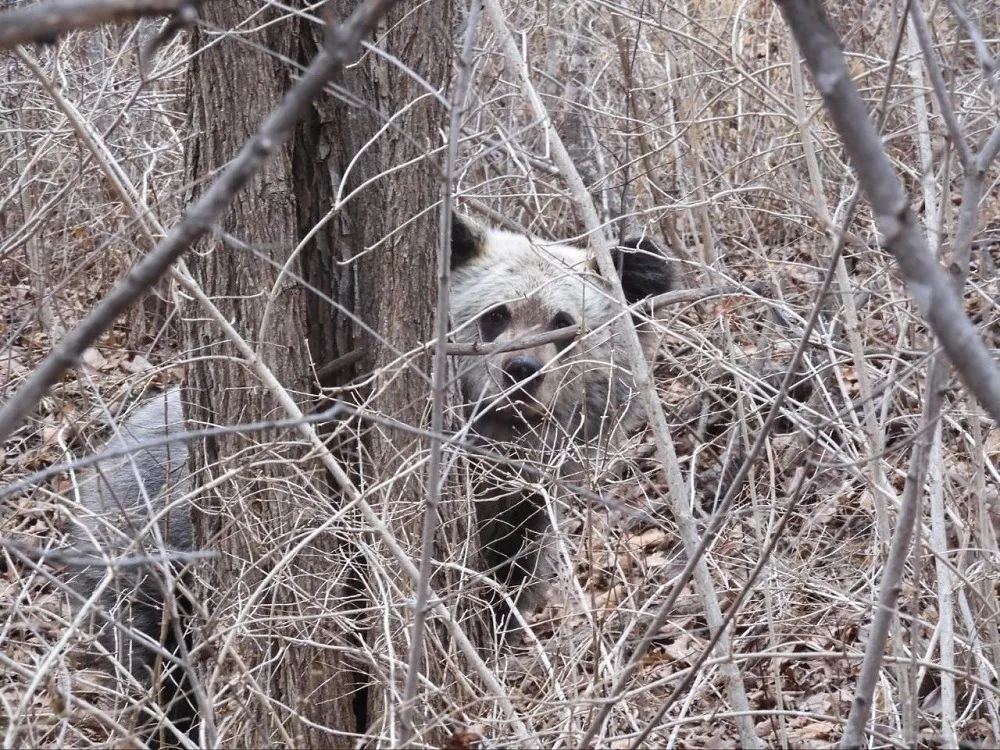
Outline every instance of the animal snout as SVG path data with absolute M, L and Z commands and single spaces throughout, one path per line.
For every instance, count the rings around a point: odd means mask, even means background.
M 523 382 L 536 375 L 542 368 L 541 364 L 534 358 L 522 355 L 518 355 L 511 359 L 503 369 L 511 385 L 519 385 L 521 389 L 528 393 L 533 393 L 537 388 L 541 378 L 536 378 L 528 382 Z

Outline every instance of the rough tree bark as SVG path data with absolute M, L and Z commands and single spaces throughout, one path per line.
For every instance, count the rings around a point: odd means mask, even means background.
M 407 73 L 371 53 L 334 82 L 347 96 L 319 101 L 294 135 L 236 201 L 222 228 L 272 262 L 212 238 L 189 263 L 194 277 L 257 349 L 257 353 L 309 412 L 314 369 L 360 346 L 368 353 L 353 374 L 377 371 L 367 408 L 410 424 L 423 424 L 428 398 L 429 358 L 414 360 L 411 367 L 386 366 L 432 335 L 441 157 L 436 154 L 375 180 L 333 215 L 289 263 L 292 249 L 329 213 L 339 189 L 343 195 L 389 169 L 434 151 L 447 118 L 446 109 Z M 385 695 L 366 664 L 342 656 L 363 642 L 391 638 L 405 651 L 405 630 L 382 634 L 345 610 L 364 603 L 363 575 L 344 573 L 359 564 L 350 531 L 333 527 L 290 556 L 303 534 L 337 512 L 341 499 L 330 489 L 325 503 L 291 488 L 325 484 L 319 465 L 297 461 L 302 453 L 278 446 L 270 452 L 286 460 L 257 464 L 199 499 L 196 520 L 201 543 L 220 552 L 203 586 L 213 618 L 204 628 L 216 645 L 206 673 L 222 669 L 207 689 L 216 702 L 221 742 L 251 747 L 291 742 L 302 747 L 346 747 L 354 743 L 344 732 L 391 732 L 383 723 Z M 279 15 L 250 0 L 204 6 L 210 28 L 235 28 L 257 11 L 248 45 L 232 37 L 207 48 L 216 35 L 198 31 L 192 41 L 197 50 L 189 76 L 189 110 L 196 136 L 190 145 L 186 176 L 193 191 L 232 156 L 286 91 L 294 71 L 282 58 L 307 62 L 322 39 L 323 27 L 305 20 Z M 284 416 L 247 367 L 237 361 L 214 327 L 189 309 L 185 329 L 187 347 L 198 359 L 190 366 L 185 389 L 189 419 L 228 425 Z M 452 70 L 451 3 L 438 0 L 415 8 L 398 9 L 382 24 L 377 43 L 443 93 Z M 374 429 L 365 437 L 366 468 L 355 473 L 361 491 L 395 475 L 424 445 L 411 435 Z M 373 506 L 385 508 L 394 531 L 410 550 L 419 551 L 421 471 L 370 496 Z M 238 453 L 254 442 L 283 437 L 268 435 L 215 438 L 194 451 L 203 482 L 239 466 Z M 379 335 L 376 339 L 287 275 L 276 287 L 277 269 L 285 266 L 355 314 Z M 245 604 L 279 560 L 284 587 L 275 584 L 248 609 Z M 466 516 L 453 504 L 447 529 L 466 536 Z M 355 3 L 339 0 L 330 8 L 332 17 L 346 18 Z M 343 616 L 328 617 L 330 602 L 340 602 Z M 369 144 L 390 117 L 393 124 Z M 401 591 L 413 590 L 401 577 Z
M 305 229 L 335 201 L 329 190 L 342 178 L 341 196 L 365 186 L 332 220 L 327 236 L 333 257 L 315 255 L 324 265 L 356 259 L 337 281 L 338 299 L 345 304 L 353 296 L 355 313 L 378 335 L 373 336 L 339 318 L 332 333 L 340 352 L 357 346 L 367 353 L 354 374 L 376 373 L 364 395 L 367 410 L 413 425 L 428 426 L 430 356 L 411 357 L 400 365 L 400 355 L 433 338 L 439 211 L 437 207 L 443 192 L 441 131 L 447 127 L 448 112 L 413 75 L 380 57 L 369 55 L 364 64 L 346 71 L 335 83 L 350 93 L 352 100 L 328 98 L 315 109 L 315 121 L 303 123 L 296 173 L 301 176 L 297 195 L 312 202 L 313 217 L 302 222 Z M 359 480 L 362 488 L 379 487 L 369 498 L 417 560 L 419 556 L 425 473 L 406 470 L 427 450 L 426 440 L 374 425 L 365 434 L 364 449 L 374 472 Z M 453 56 L 454 2 L 438 0 L 413 7 L 404 5 L 389 14 L 380 43 L 435 90 L 447 96 Z M 440 508 L 441 531 L 436 559 L 442 559 L 470 538 L 470 505 L 454 499 Z M 408 654 L 410 617 L 398 616 L 389 621 L 377 614 L 365 632 L 373 654 L 387 654 L 387 640 L 393 641 L 391 653 Z M 373 678 L 366 705 L 372 733 L 399 743 L 387 704 L 402 686 Z M 443 678 L 444 664 L 462 664 L 456 653 L 442 654 L 439 647 L 451 648 L 441 630 L 434 630 L 421 669 L 435 685 L 456 684 Z M 440 744 L 442 727 L 430 719 L 438 707 L 422 700 L 420 740 Z M 399 600 L 387 603 L 394 613 L 407 612 L 413 593 L 413 582 L 400 574 L 395 590 L 401 592 Z M 463 611 L 460 616 L 473 642 L 488 642 L 482 619 Z M 439 574 L 434 582 L 438 592 L 457 590 L 457 582 Z M 352 7 L 352 0 L 338 0 L 332 7 L 335 16 L 344 17 Z M 313 45 L 321 43 L 319 28 L 311 32 Z
M 298 745 L 312 747 L 345 746 L 350 743 L 320 729 L 355 730 L 351 698 L 340 689 L 350 674 L 336 652 L 314 648 L 310 642 L 339 643 L 343 634 L 328 632 L 336 623 L 319 621 L 281 596 L 288 588 L 277 587 L 249 613 L 255 624 L 235 631 L 234 654 L 224 662 L 220 680 L 207 686 L 218 716 L 230 719 L 219 735 L 225 745 L 266 746 L 282 742 L 279 727 Z M 195 33 L 192 46 L 198 51 L 189 70 L 188 109 L 196 135 L 188 149 L 186 175 L 196 194 L 200 183 L 228 161 L 280 100 L 291 79 L 289 66 L 265 50 L 293 59 L 297 58 L 298 21 L 284 20 L 250 36 L 255 48 L 230 38 L 202 50 L 216 35 Z M 219 619 L 205 624 L 206 635 L 234 624 L 247 594 L 258 589 L 268 569 L 293 546 L 288 504 L 280 502 L 280 489 L 293 473 L 287 464 L 273 463 L 228 482 L 199 503 L 208 512 L 196 515 L 200 543 L 221 553 L 208 572 L 210 609 Z M 244 335 L 253 340 L 261 357 L 283 384 L 303 395 L 301 407 L 308 412 L 309 334 L 307 291 L 287 282 L 268 300 L 278 273 L 273 266 L 211 238 L 191 258 L 191 273 Z M 208 356 L 189 367 L 185 390 L 189 417 L 195 422 L 230 424 L 284 416 L 247 368 L 233 360 L 234 348 L 221 342 L 220 332 L 189 309 L 184 332 L 189 350 Z M 294 143 L 284 144 L 236 200 L 222 227 L 281 266 L 299 240 L 293 165 Z M 336 554 L 338 540 L 326 533 L 289 564 L 287 571 L 317 596 L 340 595 L 338 580 L 323 581 L 318 575 Z M 195 451 L 195 467 L 210 466 L 214 476 L 234 467 L 226 460 L 248 444 L 246 439 L 234 436 L 210 441 Z M 235 28 L 260 7 L 251 0 L 205 5 L 206 22 L 217 28 Z M 307 637 L 306 643 L 280 642 L 279 635 Z M 257 521 L 231 530 L 233 517 Z M 292 625 L 281 620 L 297 612 L 307 616 Z M 236 674 L 235 684 L 221 701 L 225 682 Z M 267 322 L 261 321 L 268 302 L 274 307 Z M 277 13 L 268 11 L 263 17 L 273 21 Z

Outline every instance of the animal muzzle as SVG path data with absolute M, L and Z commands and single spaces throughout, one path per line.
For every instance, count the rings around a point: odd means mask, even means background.
M 535 396 L 540 386 L 544 376 L 539 374 L 542 369 L 542 364 L 534 357 L 523 355 L 513 356 L 505 365 L 503 371 L 512 398 L 518 398 L 522 399 Z

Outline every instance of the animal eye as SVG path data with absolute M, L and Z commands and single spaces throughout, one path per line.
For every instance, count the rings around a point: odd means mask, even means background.
M 573 317 L 567 313 L 561 311 L 554 316 L 551 321 L 548 329 L 552 331 L 563 328 L 567 328 L 575 326 L 575 321 Z
M 571 328 L 575 326 L 576 322 L 572 316 L 564 311 L 560 311 L 551 320 L 549 326 L 549 331 L 555 331 L 566 328 Z M 556 346 L 560 351 L 566 348 L 575 340 L 573 334 L 554 342 Z
M 494 341 L 507 327 L 510 321 L 510 311 L 506 305 L 499 305 L 485 312 L 480 319 L 480 329 L 483 340 L 488 343 Z

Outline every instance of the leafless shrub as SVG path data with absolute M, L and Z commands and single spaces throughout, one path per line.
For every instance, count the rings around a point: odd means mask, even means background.
M 822 309 L 777 418 L 704 559 L 722 613 L 737 600 L 771 542 L 774 549 L 729 626 L 730 652 L 711 654 L 664 716 L 658 713 L 713 636 L 703 583 L 684 589 L 601 725 L 592 727 L 596 701 L 608 696 L 688 560 L 655 441 L 648 430 L 591 470 L 585 493 L 554 492 L 560 520 L 555 550 L 564 571 L 525 644 L 482 657 L 495 683 L 481 673 L 466 703 L 431 704 L 434 685 L 420 684 L 424 720 L 465 741 L 573 746 L 590 731 L 600 746 L 626 746 L 640 736 L 652 745 L 734 746 L 739 715 L 725 690 L 724 669 L 737 670 L 751 712 L 748 720 L 763 745 L 827 746 L 840 738 L 850 708 L 916 439 L 932 438 L 916 547 L 903 570 L 900 618 L 878 676 L 872 741 L 889 746 L 1000 743 L 996 561 L 997 446 L 992 424 L 955 378 L 944 382 L 940 422 L 924 422 L 929 359 L 936 346 L 881 242 L 867 205 L 848 215 L 856 180 L 776 7 L 767 3 L 615 3 L 563 0 L 553 4 L 505 3 L 506 17 L 538 94 L 612 234 L 645 233 L 671 248 L 687 287 L 763 282 L 766 294 L 710 298 L 671 308 L 654 374 L 698 535 L 710 525 L 771 408 L 814 306 Z M 69 35 L 56 47 L 27 48 L 5 58 L 0 107 L 6 156 L 0 162 L 0 291 L 3 388 L 7 394 L 148 246 L 135 216 L 109 185 L 108 163 L 134 186 L 141 209 L 169 228 L 180 215 L 185 46 L 172 40 L 140 72 L 135 51 L 152 35 L 152 21 Z M 918 43 L 897 6 L 851 1 L 826 8 L 843 44 L 855 85 L 873 114 L 884 105 L 883 142 L 932 248 L 946 254 L 955 242 L 965 179 Z M 550 238 L 587 240 L 585 222 L 552 152 L 552 141 L 525 97 L 496 27 L 482 24 L 458 156 L 457 201 L 478 217 Z M 11 615 L 0 630 L 7 743 L 85 745 L 118 733 L 123 699 L 79 683 L 64 653 L 80 639 L 53 583 L 8 552 L 1 605 Z M 179 379 L 185 362 L 202 353 L 177 351 L 168 284 L 161 299 L 105 335 L 9 445 L 5 472 L 12 480 L 89 451 L 106 404 Z M 392 502 L 402 483 L 419 481 L 429 456 L 421 447 L 391 476 L 371 478 L 361 496 L 383 527 L 353 506 L 325 530 L 366 562 L 358 611 L 318 599 L 302 603 L 329 616 L 315 643 L 370 625 L 378 637 L 356 639 L 345 659 L 370 671 L 384 686 L 387 704 L 398 700 L 408 654 L 395 650 L 410 622 L 399 554 L 418 560 L 419 539 L 405 539 L 391 550 L 381 529 L 405 527 L 421 508 Z M 989 2 L 968 2 L 960 20 L 942 3 L 926 20 L 958 125 L 972 152 L 979 152 L 997 122 L 996 59 L 1000 12 Z M 290 432 L 248 432 L 245 452 L 220 468 L 215 493 L 269 461 L 295 461 L 299 480 L 279 489 L 303 520 L 297 535 L 332 513 L 317 450 Z M 964 302 L 987 346 L 995 348 L 999 215 L 994 164 L 985 174 Z M 55 547 L 67 516 L 67 481 L 52 479 L 31 494 L 19 494 L 3 517 L 3 534 L 36 549 Z M 242 524 L 254 496 L 232 496 L 224 527 L 242 538 L 249 566 L 256 551 L 279 546 L 271 530 Z M 215 692 L 217 723 L 269 693 L 244 663 L 240 681 Z M 213 650 L 256 631 L 247 617 L 256 594 L 233 585 L 225 613 L 201 613 L 231 626 Z M 453 643 L 429 627 L 427 650 L 452 680 L 465 681 L 468 671 Z M 108 149 L 104 165 L 82 147 L 79 131 L 56 102 L 62 95 Z M 338 458 L 366 450 L 355 420 L 326 437 Z M 458 585 L 439 588 L 455 624 L 469 605 Z M 405 429 L 361 400 L 367 429 Z M 299 582 L 278 565 L 272 585 L 293 592 Z M 469 549 L 440 565 L 459 581 Z M 370 731 L 385 743 L 398 736 L 389 722 Z M 446 444 L 445 466 L 461 466 L 461 449 Z M 407 351 L 389 369 L 403 371 L 418 355 Z M 356 578 L 356 558 L 344 557 L 340 572 Z M 828 272 L 834 289 L 826 300 L 816 295 Z M 462 472 L 449 472 L 453 491 L 464 492 Z M 833 255 L 843 225 L 844 258 Z

